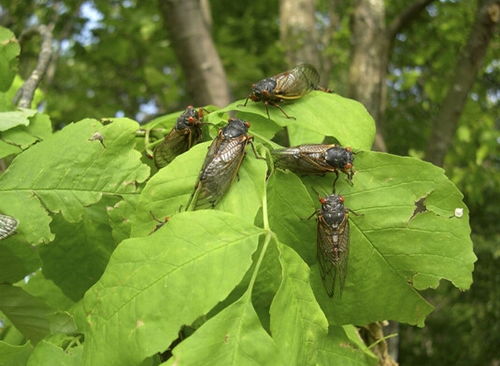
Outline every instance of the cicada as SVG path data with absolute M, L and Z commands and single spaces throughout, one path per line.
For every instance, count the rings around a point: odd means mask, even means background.
M 18 221 L 13 217 L 6 215 L 0 214 L 0 240 L 4 239 L 13 234 L 15 231 L 18 225 Z
M 349 210 L 344 207 L 344 198 L 339 195 L 333 194 L 319 200 L 323 206 L 317 212 L 317 254 L 321 275 L 326 291 L 331 298 L 334 294 L 337 281 L 341 295 L 344 286 L 347 272 L 347 268 L 349 249 L 349 222 L 348 220 Z
M 177 156 L 185 152 L 200 141 L 202 136 L 202 132 L 201 128 L 203 115 L 203 109 L 196 109 L 192 106 L 188 106 L 184 112 L 177 118 L 176 124 L 160 144 L 155 147 L 153 156 L 155 164 L 159 169 L 167 165 Z
M 334 184 L 338 178 L 338 170 L 346 174 L 351 183 L 354 172 L 353 167 L 354 153 L 350 147 L 344 147 L 333 144 L 306 144 L 288 148 L 273 150 L 272 153 L 276 166 L 284 169 L 288 169 L 299 174 L 324 174 L 328 172 L 333 172 L 337 175 Z
M 268 118 L 270 118 L 269 114 L 268 105 L 276 106 L 287 118 L 295 118 L 289 116 L 278 104 L 284 100 L 291 100 L 300 98 L 312 90 L 326 90 L 318 86 L 320 77 L 315 67 L 309 64 L 300 64 L 291 70 L 263 79 L 252 85 L 252 89 L 244 104 L 245 107 L 249 99 L 256 102 L 260 101 L 264 102 Z
M 252 141 L 253 137 L 247 134 L 250 123 L 242 120 L 230 118 L 226 126 L 219 130 L 218 134 L 210 146 L 198 178 L 194 192 L 187 207 L 194 209 L 213 207 L 217 204 L 228 190 L 232 182 L 236 176 L 245 154 L 245 146 Z

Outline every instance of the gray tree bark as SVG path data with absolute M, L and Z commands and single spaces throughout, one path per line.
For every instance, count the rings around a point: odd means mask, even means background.
M 352 40 L 351 60 L 349 74 L 349 96 L 363 103 L 377 123 L 377 131 L 374 148 L 380 151 L 387 151 L 383 136 L 383 117 L 385 109 L 387 91 L 385 83 L 392 45 L 396 35 L 405 27 L 409 26 L 426 6 L 436 0 L 416 0 L 405 8 L 388 26 L 386 22 L 384 0 L 357 0 L 351 22 Z
M 159 6 L 171 39 L 173 47 L 185 75 L 187 84 L 186 89 L 193 99 L 193 104 L 200 106 L 210 104 L 224 106 L 230 102 L 230 91 L 223 66 L 210 33 L 210 25 L 211 21 L 207 19 L 208 15 L 207 9 L 203 8 L 200 0 L 159 0 Z
M 321 63 L 319 58 L 318 41 L 318 37 L 315 25 L 315 0 L 280 0 L 280 36 L 282 44 L 285 49 L 285 55 L 288 66 L 291 67 L 304 62 L 309 63 L 320 69 Z
M 454 77 L 450 87 L 440 109 L 439 113 L 433 124 L 432 134 L 427 147 L 425 159 L 439 166 L 443 165 L 446 154 L 454 138 L 460 117 L 465 105 L 467 97 L 476 79 L 478 72 L 486 53 L 489 44 L 495 32 L 500 16 L 500 0 L 480 0 L 478 6 L 475 23 L 470 34 L 468 42 L 460 55 L 455 68 Z

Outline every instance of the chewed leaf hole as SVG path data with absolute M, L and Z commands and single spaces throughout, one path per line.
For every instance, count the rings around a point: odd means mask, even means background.
M 425 204 L 425 200 L 426 200 L 428 195 L 425 196 L 415 201 L 415 207 L 414 211 L 412 215 L 408 221 L 412 220 L 417 214 L 422 213 L 427 211 L 427 208 Z

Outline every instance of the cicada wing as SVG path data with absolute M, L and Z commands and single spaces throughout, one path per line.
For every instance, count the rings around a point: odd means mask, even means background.
M 349 253 L 350 245 L 350 230 L 348 216 L 347 213 L 342 224 L 339 228 L 339 245 L 340 255 L 339 255 L 337 268 L 339 281 L 340 295 L 342 294 L 344 288 L 347 275 L 347 270 Z
M 15 231 L 18 225 L 18 221 L 13 217 L 6 215 L 0 214 L 0 240 L 4 239 L 13 234 Z
M 230 186 L 237 174 L 245 153 L 245 147 L 248 141 L 248 136 L 240 136 L 242 137 L 232 139 L 220 145 L 219 151 L 215 152 L 209 161 L 207 161 L 202 170 L 200 176 L 196 189 L 195 196 L 193 199 L 193 205 L 194 209 L 209 208 L 215 206 L 228 190 Z
M 317 88 L 319 81 L 319 74 L 313 66 L 309 64 L 302 64 L 289 71 L 279 74 L 275 76 L 276 86 L 274 93 L 277 96 L 283 99 L 294 99 L 299 98 L 308 92 Z
M 324 152 L 328 149 L 330 145 L 300 145 L 300 146 L 273 151 L 272 153 L 276 166 L 284 169 L 288 169 L 299 174 L 323 174 L 335 170 L 326 161 L 324 157 Z
M 347 269 L 349 245 L 349 224 L 346 216 L 339 228 L 335 230 L 328 226 L 320 217 L 318 221 L 317 240 L 317 253 L 320 271 L 327 294 L 332 297 L 338 284 L 340 296 L 343 290 L 347 273 Z
M 324 286 L 327 292 L 328 296 L 332 297 L 334 293 L 336 274 L 334 262 L 331 254 L 333 246 L 333 238 L 331 230 L 325 222 L 319 216 L 317 227 L 317 254 L 320 271 Z
M 189 149 L 189 130 L 185 131 L 179 131 L 173 128 L 160 144 L 156 146 L 153 152 L 153 156 L 155 164 L 157 168 L 161 168 L 169 164 L 177 156 L 183 153 Z

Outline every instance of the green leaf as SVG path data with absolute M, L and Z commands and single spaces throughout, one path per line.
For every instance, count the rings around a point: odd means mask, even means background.
M 54 241 L 50 244 L 40 248 L 40 255 L 43 265 L 43 273 L 47 279 L 51 279 L 72 301 L 78 301 L 84 294 L 101 276 L 115 247 L 115 243 L 111 234 L 111 227 L 109 226 L 106 206 L 114 203 L 112 197 L 105 197 L 98 204 L 84 208 L 82 221 L 74 224 L 68 222 L 60 215 L 56 215 L 51 225 L 52 230 L 56 236 Z
M 0 112 L 0 132 L 13 128 L 17 126 L 28 126 L 30 122 L 30 118 L 34 116 L 38 111 L 31 109 L 19 108 L 19 111 Z
M 88 327 L 85 338 L 84 365 L 104 364 L 109 365 L 136 365 L 145 358 L 165 349 L 176 337 L 181 326 L 192 322 L 225 298 L 240 281 L 251 264 L 252 253 L 256 250 L 261 230 L 231 214 L 215 210 L 202 210 L 178 214 L 150 236 L 125 240 L 115 250 L 103 276 L 85 295 L 84 303 Z
M 140 162 L 140 153 L 133 149 L 137 123 L 126 119 L 119 119 L 112 123 L 103 127 L 97 120 L 85 120 L 68 126 L 16 157 L 10 166 L 0 178 L 0 208 L 19 219 L 20 223 L 18 232 L 26 236 L 27 240 L 34 243 L 51 240 L 51 236 L 48 230 L 48 220 L 44 207 L 53 212 L 61 212 L 69 222 L 77 222 L 82 218 L 84 207 L 99 201 L 103 195 L 137 195 L 137 183 L 146 180 L 150 169 Z M 105 147 L 98 141 L 89 140 L 97 132 L 103 136 Z
M 26 292 L 35 297 L 39 298 L 53 308 L 59 310 L 68 310 L 74 303 L 71 299 L 66 296 L 58 286 L 51 280 L 45 278 L 41 270 L 40 270 L 29 277 L 29 281 L 25 284 L 21 286 Z
M 282 361 L 279 351 L 273 340 L 262 327 L 250 300 L 250 293 L 246 292 L 240 299 L 223 310 L 204 324 L 191 336 L 174 348 L 172 359 L 161 365 L 211 365 L 244 366 L 248 365 L 259 366 L 291 365 Z
M 365 349 L 361 349 L 351 342 L 350 338 L 346 334 L 342 327 L 330 327 L 328 336 L 321 339 L 321 341 L 318 347 L 317 365 L 323 366 L 331 365 L 333 360 L 335 364 L 338 364 L 344 366 L 374 366 L 378 364 L 378 359 L 370 352 Z
M 187 152 L 177 157 L 167 166 L 163 168 L 149 180 L 141 193 L 136 214 L 132 219 L 132 236 L 145 235 L 152 232 L 158 224 L 152 215 L 159 219 L 176 214 L 180 209 L 185 207 L 194 189 L 209 143 L 207 142 L 195 146 Z M 245 222 L 253 223 L 256 215 L 261 205 L 261 200 L 264 190 L 267 167 L 264 160 L 256 159 L 252 152 L 248 152 L 239 170 L 239 178 L 235 179 L 230 189 L 215 209 L 236 214 Z
M 13 32 L 3 27 L 0 27 L 0 91 L 4 91 L 8 90 L 15 76 L 17 69 L 17 58 L 20 53 L 20 46 Z
M 339 324 L 363 324 L 377 320 L 392 319 L 403 322 L 422 325 L 426 315 L 433 308 L 415 291 L 437 286 L 442 277 L 461 289 L 467 289 L 472 282 L 473 264 L 476 258 L 472 250 L 467 209 L 457 188 L 445 176 L 442 169 L 420 160 L 373 152 L 360 152 L 356 157 L 355 165 L 357 172 L 354 177 L 352 187 L 340 178 L 336 190 L 345 197 L 345 206 L 363 216 L 350 215 L 351 245 L 346 285 L 341 299 L 329 299 L 322 288 L 317 271 L 313 271 L 315 293 L 329 319 Z M 304 177 L 304 183 L 324 195 L 331 190 L 331 177 L 316 178 Z M 420 199 L 424 199 L 426 211 L 414 214 Z M 464 208 L 464 215 L 460 218 L 454 217 L 455 208 Z
M 29 342 L 19 346 L 10 344 L 0 341 L 0 366 L 22 366 L 26 365 L 26 363 L 31 353 L 33 348 Z
M 70 349 L 66 352 L 61 348 L 51 343 L 43 341 L 37 345 L 28 361 L 27 366 L 77 366 L 81 364 L 82 347 L 75 347 Z
M 18 126 L 10 129 L 1 134 L 1 139 L 5 142 L 14 145 L 24 150 L 31 145 L 35 143 L 43 140 L 51 136 L 52 132 L 52 125 L 49 116 L 45 114 L 37 113 L 29 118 L 29 126 Z
M 295 251 L 286 245 L 278 244 L 283 281 L 273 301 L 271 308 L 271 331 L 273 338 L 281 349 L 286 365 L 316 365 L 316 351 L 320 339 L 326 337 L 328 330 L 328 321 L 317 303 L 309 283 L 309 268 Z
M 0 159 L 1 159 L 10 155 L 15 154 L 22 152 L 22 149 L 17 146 L 6 143 L 5 142 L 0 140 Z M 1 135 L 0 137 L 1 139 Z
M 40 299 L 29 294 L 20 288 L 15 286 L 5 285 L 0 285 L 0 309 L 23 335 L 34 343 L 38 343 L 42 339 L 49 334 L 62 333 L 70 333 L 76 330 L 72 319 L 68 313 L 57 311 L 47 305 Z
M 0 283 L 13 283 L 22 279 L 27 275 L 37 270 L 41 264 L 38 252 L 30 245 L 24 241 L 18 236 L 18 235 L 14 235 L 6 239 L 0 241 Z
M 112 206 L 108 206 L 107 210 L 109 218 L 109 223 L 112 228 L 112 235 L 116 244 L 130 237 L 131 235 L 131 222 L 130 218 L 135 214 L 140 196 L 138 195 L 134 196 L 130 195 L 131 196 L 125 196 L 124 199 L 118 202 Z
M 356 149 L 371 149 L 375 134 L 375 125 L 373 119 L 362 104 L 356 101 L 333 94 L 318 91 L 314 91 L 297 100 L 280 104 L 290 116 L 295 116 L 296 120 L 286 118 L 278 109 L 271 106 L 269 108 L 271 120 L 280 126 L 293 126 L 291 133 L 291 141 L 305 142 L 301 134 L 304 129 L 308 136 L 315 132 L 315 139 L 319 139 L 319 134 L 336 138 L 343 146 L 350 146 Z M 246 107 L 242 106 L 245 100 L 239 100 L 213 113 L 220 116 L 224 113 L 234 110 L 241 112 L 257 114 L 267 119 L 267 114 L 263 103 L 257 103 L 249 101 Z M 248 117 L 248 121 L 252 122 L 252 118 Z
M 298 176 L 290 172 L 285 172 L 277 169 L 274 174 L 269 178 L 267 198 L 268 196 L 269 220 L 272 229 L 279 237 L 280 241 L 289 245 L 310 265 L 315 262 L 316 255 L 315 244 L 316 232 L 313 219 L 307 220 L 316 210 L 317 206 L 313 201 Z

